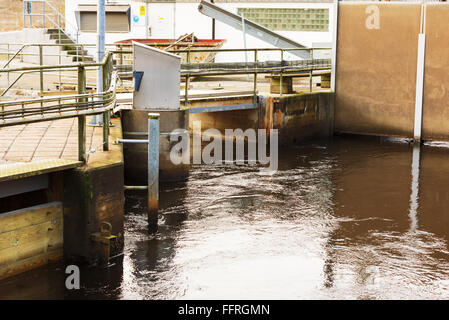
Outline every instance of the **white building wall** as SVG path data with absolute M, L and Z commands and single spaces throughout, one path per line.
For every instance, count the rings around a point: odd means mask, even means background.
M 198 2 L 186 3 L 148 3 L 149 28 L 151 28 L 151 38 L 166 38 L 175 39 L 182 35 L 193 32 L 199 39 L 212 39 L 212 19 L 198 12 Z M 315 43 L 332 43 L 332 28 L 334 24 L 332 10 L 332 3 L 299 3 L 289 2 L 284 3 L 278 2 L 268 3 L 264 2 L 258 3 L 243 3 L 218 3 L 221 7 L 232 12 L 237 13 L 238 8 L 328 8 L 329 12 L 329 32 L 295 31 L 277 31 L 282 35 L 310 47 Z M 140 16 L 140 6 L 145 6 L 145 2 L 125 0 L 118 0 L 113 2 L 108 0 L 107 4 L 129 4 L 131 8 L 131 25 L 130 32 L 118 33 L 106 33 L 106 44 L 117 41 L 132 38 L 145 38 L 145 16 Z M 225 39 L 226 43 L 222 48 L 243 48 L 243 39 L 242 32 L 216 20 L 216 39 Z M 65 12 L 66 18 L 71 24 L 76 25 L 75 10 L 79 4 L 96 4 L 98 0 L 66 0 Z M 216 56 L 216 62 L 223 62 L 244 61 L 244 53 L 223 53 Z M 272 48 L 272 46 L 247 34 L 247 48 Z M 79 41 L 83 43 L 96 44 L 96 33 L 81 33 Z M 275 60 L 279 59 L 279 53 L 259 53 L 259 60 Z M 297 57 L 287 54 L 285 58 L 297 59 Z M 252 53 L 248 55 L 249 62 L 253 59 Z M 139 17 L 138 22 L 133 21 L 135 16 Z

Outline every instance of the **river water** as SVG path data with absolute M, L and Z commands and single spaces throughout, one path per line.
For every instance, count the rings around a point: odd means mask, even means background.
M 403 141 L 374 138 L 337 137 L 331 142 L 313 142 L 279 153 L 279 171 L 272 176 L 260 174 L 256 166 L 220 165 L 192 165 L 189 180 L 184 183 L 162 187 L 160 197 L 161 214 L 159 233 L 151 238 L 146 232 L 145 194 L 126 193 L 125 254 L 113 260 L 109 268 L 81 267 L 81 290 L 69 291 L 64 288 L 64 263 L 49 265 L 0 282 L 0 298 L 26 298 L 187 299 L 449 299 L 449 149 L 439 145 L 431 147 L 423 146 L 419 151 Z

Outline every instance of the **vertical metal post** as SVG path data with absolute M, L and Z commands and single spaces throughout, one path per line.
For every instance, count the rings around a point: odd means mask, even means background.
M 104 56 L 105 44 L 105 0 L 98 0 L 97 13 L 97 43 L 96 47 L 97 51 L 97 62 L 101 62 Z M 102 66 L 99 66 L 97 72 L 97 93 L 103 92 L 103 70 Z M 97 116 L 93 116 L 90 122 L 91 125 L 98 125 L 102 122 L 101 115 Z
M 84 163 L 86 162 L 86 147 L 85 143 L 86 137 L 86 117 L 85 115 L 82 115 L 78 116 L 78 160 Z
M 58 35 L 59 45 L 61 45 L 61 27 L 60 16 L 58 13 Z
M 9 87 L 10 81 L 10 74 L 11 73 L 7 72 L 7 87 Z M 7 52 L 8 50 L 7 57 L 7 61 L 9 61 L 9 56 L 10 46 L 8 42 L 7 47 Z
M 104 112 L 103 113 L 103 151 L 109 151 L 109 118 L 110 114 L 109 111 L 106 111 Z
M 32 28 L 32 2 L 30 1 L 28 1 L 29 11 L 27 7 L 27 9 L 29 16 L 29 28 Z
M 424 82 L 425 55 L 426 37 L 424 33 L 419 34 L 418 43 L 417 71 L 416 85 L 415 104 L 414 129 L 414 143 L 421 143 L 422 123 L 423 96 Z
M 313 64 L 312 66 L 313 60 L 313 50 L 314 49 L 310 48 L 310 58 L 312 62 L 311 63 L 309 75 L 309 91 L 312 92 L 313 88 L 312 89 L 313 83 L 313 73 L 312 75 L 313 69 Z
M 243 40 L 243 44 L 245 51 L 245 63 L 249 62 L 248 61 L 247 51 L 246 36 L 246 30 L 244 14 L 243 11 L 241 15 L 242 27 Z M 246 77 L 247 77 L 247 81 L 249 81 L 249 74 L 247 74 Z
M 120 51 L 120 65 L 123 65 L 123 44 L 121 44 L 119 45 Z
M 331 88 L 332 92 L 335 92 L 336 88 L 336 69 L 337 47 L 338 25 L 338 16 L 339 0 L 334 0 L 332 11 L 333 11 L 333 20 L 332 41 L 332 47 L 331 68 Z
M 283 72 L 282 68 L 284 57 L 284 52 L 281 48 L 281 61 L 280 78 L 280 97 L 282 97 L 283 85 L 283 77 L 282 70 Z
M 62 91 L 62 81 L 61 68 L 59 68 L 59 91 Z M 61 64 L 61 46 L 58 46 L 59 50 L 58 61 L 60 66 Z
M 39 63 L 41 67 L 43 64 L 43 49 L 42 45 L 40 45 L 38 46 L 39 52 Z M 43 72 L 42 68 L 41 70 L 40 68 L 40 90 L 41 94 L 43 93 L 44 89 Z
M 254 107 L 257 107 L 257 72 L 255 72 L 254 75 L 254 99 L 253 104 L 254 102 Z M 256 48 L 254 51 L 254 60 L 255 64 L 254 68 L 257 69 L 258 55 L 258 51 Z
M 160 114 L 156 113 L 149 113 L 148 116 L 148 212 L 148 227 L 150 232 L 156 232 L 158 227 L 158 209 L 159 187 L 159 122 Z
M 43 7 L 43 15 L 42 13 L 43 21 L 43 27 L 45 30 L 45 1 L 42 1 Z
M 189 76 L 190 75 L 186 74 L 185 83 L 185 92 L 184 105 L 187 106 L 188 104 L 188 94 L 189 80 Z M 189 44 L 186 60 L 187 60 L 186 63 L 190 63 L 190 46 Z
M 84 163 L 86 162 L 86 148 L 85 144 L 86 136 L 86 116 L 81 114 L 78 118 L 78 160 Z M 78 70 L 78 94 L 86 94 L 86 72 L 85 67 L 79 65 Z M 88 99 L 83 97 L 83 98 L 78 99 L 78 103 L 85 103 Z

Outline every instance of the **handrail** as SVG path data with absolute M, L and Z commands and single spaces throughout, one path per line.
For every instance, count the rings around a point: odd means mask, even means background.
M 3 68 L 3 69 L 7 67 L 11 62 L 24 48 L 28 46 L 29 45 L 25 44 L 21 46 L 19 50 L 17 50 L 15 54 L 10 58 L 2 68 Z M 9 52 L 8 53 L 9 55 Z
M 76 43 L 78 43 L 79 37 L 80 31 L 79 33 L 79 28 L 70 23 L 58 10 L 57 8 L 52 5 L 52 4 L 45 0 L 24 0 L 24 11 L 23 9 L 24 26 L 26 26 L 26 17 L 30 17 L 30 27 L 32 27 L 32 16 L 42 16 L 43 22 L 43 28 L 45 28 L 45 18 L 49 19 L 53 24 L 54 27 L 57 27 L 59 34 L 59 43 L 61 43 L 61 39 L 60 32 L 64 33 L 68 38 L 73 40 Z M 28 13 L 25 7 L 26 3 L 30 3 L 32 7 L 32 2 L 43 3 L 43 12 L 38 14 Z M 71 32 L 66 31 L 67 27 L 73 28 L 75 39 L 72 38 Z M 46 13 L 46 6 L 52 10 L 52 14 Z M 61 18 L 63 19 L 65 27 L 63 30 L 61 23 Z M 53 20 L 52 16 L 57 16 L 57 22 Z

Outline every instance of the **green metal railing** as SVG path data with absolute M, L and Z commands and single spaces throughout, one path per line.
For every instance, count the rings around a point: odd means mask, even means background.
M 40 66 L 6 69 L 0 69 L 0 74 L 15 71 L 39 71 L 64 69 L 64 70 L 77 68 L 78 74 L 78 94 L 43 98 L 27 100 L 0 102 L 0 128 L 3 127 L 18 125 L 78 117 L 78 132 L 79 160 L 85 162 L 86 160 L 86 149 L 85 145 L 86 131 L 86 116 L 90 115 L 103 114 L 103 151 L 109 150 L 109 124 L 110 112 L 114 108 L 116 101 L 116 91 L 117 73 L 113 72 L 112 53 L 108 52 L 100 63 L 82 63 L 62 65 L 54 65 Z M 103 77 L 103 87 L 109 89 L 100 93 L 86 93 L 86 67 L 102 67 Z

